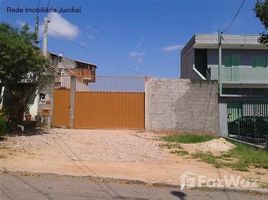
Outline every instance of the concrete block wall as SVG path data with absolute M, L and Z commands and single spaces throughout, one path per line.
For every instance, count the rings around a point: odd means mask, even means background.
M 187 79 L 156 79 L 148 79 L 145 84 L 145 126 L 146 130 L 160 132 L 190 133 L 203 134 L 218 135 L 219 131 L 219 116 L 218 95 L 217 91 L 218 89 L 217 82 L 213 81 L 208 81 L 198 80 L 194 81 Z

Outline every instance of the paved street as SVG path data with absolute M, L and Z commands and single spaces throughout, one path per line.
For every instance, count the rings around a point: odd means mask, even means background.
M 5 200 L 62 200 L 60 199 L 69 200 L 73 199 L 78 200 L 115 199 L 134 200 L 157 199 L 161 199 L 165 200 L 172 199 L 189 200 L 187 199 L 196 200 L 208 200 L 206 199 L 229 200 L 263 200 L 267 199 L 267 196 L 253 195 L 245 194 L 241 193 L 219 192 L 186 191 L 180 191 L 176 188 L 166 187 L 154 187 L 145 185 L 137 184 L 108 183 L 92 180 L 86 177 L 82 178 L 78 177 L 49 175 L 33 176 L 34 175 L 23 176 L 6 174 L 2 174 L 0 177 L 0 199 Z

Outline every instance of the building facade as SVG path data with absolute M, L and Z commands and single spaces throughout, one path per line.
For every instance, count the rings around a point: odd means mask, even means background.
M 75 76 L 77 81 L 76 82 L 76 90 L 85 90 L 85 88 L 89 88 L 89 82 L 95 82 L 96 74 L 96 65 L 89 63 L 68 58 L 60 54 L 56 54 L 49 52 L 48 54 L 48 58 L 50 62 L 50 69 L 54 72 L 55 78 L 53 82 L 47 87 L 38 93 L 33 103 L 30 108 L 30 113 L 32 120 L 38 120 L 42 114 L 42 110 L 46 109 L 50 110 L 51 119 L 53 117 L 53 99 L 54 89 L 69 89 L 71 82 L 71 76 Z
M 218 35 L 194 35 L 181 51 L 181 79 L 185 78 L 193 80 L 205 80 L 209 81 L 214 80 L 218 81 L 222 88 L 222 92 L 219 96 L 219 119 L 220 135 L 225 136 L 236 135 L 243 137 L 256 137 L 253 135 L 259 135 L 268 134 L 268 51 L 268 47 L 258 42 L 259 36 L 225 35 L 222 36 L 222 58 L 222 64 L 220 70 L 218 70 L 219 62 L 219 42 Z M 220 82 L 219 80 L 220 73 Z

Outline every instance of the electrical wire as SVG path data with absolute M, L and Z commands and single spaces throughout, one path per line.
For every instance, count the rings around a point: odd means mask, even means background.
M 63 35 L 55 30 L 51 28 L 50 29 L 56 33 L 61 37 L 68 40 L 75 45 L 83 49 L 89 53 L 95 55 L 95 56 L 107 61 L 114 64 L 115 65 L 122 68 L 135 73 L 140 75 L 144 75 L 142 76 L 146 75 L 143 73 L 130 68 L 112 59 L 108 58 L 105 56 L 101 55 L 98 53 L 92 50 L 91 50 L 84 46 L 77 43 Z
M 49 29 L 51 29 L 61 37 L 68 40 L 75 45 L 83 49 L 89 53 L 95 55 L 95 56 L 107 61 L 115 65 L 116 66 L 120 67 L 127 70 L 143 76 L 145 75 L 144 73 L 134 70 L 114 60 L 105 56 L 101 55 L 98 53 L 92 50 L 91 50 L 84 46 L 80 44 L 76 43 L 72 40 L 71 40 L 65 36 L 55 30 L 51 28 Z M 51 0 L 48 0 L 47 8 L 48 7 L 49 7 Z
M 246 0 L 243 0 L 240 5 L 237 11 L 229 25 L 222 31 L 222 33 L 226 32 L 232 25 L 240 12 Z

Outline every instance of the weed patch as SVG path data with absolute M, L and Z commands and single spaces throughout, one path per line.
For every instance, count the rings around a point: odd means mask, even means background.
M 223 167 L 222 166 L 222 165 L 217 159 L 217 158 L 210 153 L 195 153 L 197 154 L 193 154 L 193 158 L 199 159 L 209 164 L 211 164 L 215 166 L 217 168 Z
M 196 143 L 205 142 L 216 138 L 214 136 L 204 135 L 169 135 L 171 136 L 166 136 L 162 137 L 163 140 L 167 142 L 171 142 L 184 143 L 188 144 L 191 143 Z
M 197 158 L 207 163 L 212 164 L 216 167 L 220 167 L 224 166 L 229 167 L 235 170 L 242 171 L 248 171 L 249 167 L 261 168 L 268 169 L 268 153 L 262 150 L 256 149 L 247 145 L 238 143 L 233 143 L 237 146 L 236 147 L 228 152 L 220 156 L 214 156 L 210 153 L 198 153 L 193 155 L 193 158 Z
M 242 171 L 248 171 L 250 167 L 268 169 L 268 152 L 243 144 L 235 142 L 232 142 L 236 147 L 227 152 L 223 154 L 215 157 L 212 153 L 208 152 L 200 152 L 190 155 L 194 158 L 213 165 L 218 168 L 223 166 L 231 168 L 235 170 Z M 183 156 L 189 153 L 183 150 L 180 145 L 180 143 L 198 143 L 208 141 L 213 139 L 216 137 L 205 135 L 169 135 L 161 138 L 168 143 L 164 144 L 168 149 L 173 149 L 172 153 Z
M 176 150 L 174 151 L 169 152 L 175 154 L 182 156 L 190 154 L 186 151 L 180 150 Z

